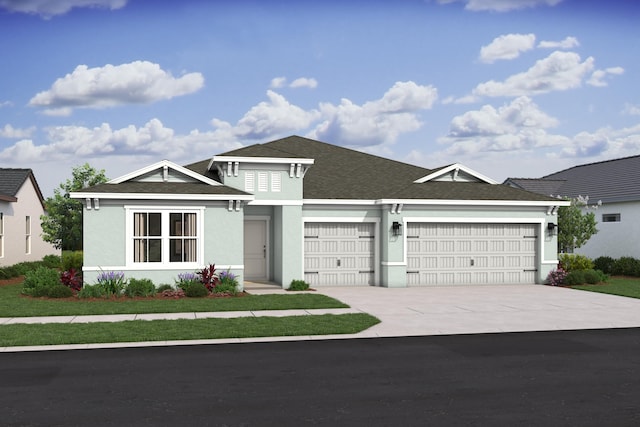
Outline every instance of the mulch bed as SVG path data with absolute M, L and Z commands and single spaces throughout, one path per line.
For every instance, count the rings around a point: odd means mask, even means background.
M 20 276 L 18 277 L 17 277 L 9 279 L 0 280 L 0 286 L 12 285 L 22 283 L 24 280 L 24 276 Z

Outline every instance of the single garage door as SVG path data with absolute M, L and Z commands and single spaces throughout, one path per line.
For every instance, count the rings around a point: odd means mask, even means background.
M 373 223 L 305 223 L 304 250 L 304 263 L 305 279 L 311 286 L 326 285 L 374 285 L 374 265 L 375 227 Z
M 407 224 L 407 281 L 409 286 L 431 285 L 478 284 L 504 284 L 535 283 L 536 268 L 537 232 L 539 225 L 529 224 L 486 224 L 411 223 Z

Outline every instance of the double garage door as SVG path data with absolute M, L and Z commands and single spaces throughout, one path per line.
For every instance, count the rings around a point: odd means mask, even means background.
M 305 281 L 313 286 L 322 285 L 373 285 L 375 278 L 375 224 L 371 223 L 305 223 L 304 234 L 304 270 Z
M 531 224 L 421 223 L 407 223 L 405 234 L 407 255 L 407 286 L 535 283 L 539 225 Z M 311 285 L 350 286 L 375 285 L 375 243 L 376 223 L 306 223 L 304 230 L 304 278 Z
M 540 225 L 528 224 L 485 224 L 409 223 L 406 230 L 407 248 L 407 282 L 408 286 L 431 285 L 477 284 L 504 284 L 535 283 L 536 275 L 537 230 Z

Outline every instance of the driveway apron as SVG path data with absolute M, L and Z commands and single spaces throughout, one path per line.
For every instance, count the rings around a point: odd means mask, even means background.
M 353 308 L 378 317 L 381 323 L 357 335 L 375 337 L 434 335 L 590 329 L 640 327 L 640 299 L 636 299 L 584 291 L 540 285 L 500 285 L 496 286 L 463 286 L 408 288 L 352 287 L 319 287 L 318 292 L 345 302 Z

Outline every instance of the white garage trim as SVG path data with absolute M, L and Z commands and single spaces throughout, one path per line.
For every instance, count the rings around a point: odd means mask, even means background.
M 305 251 L 305 225 L 308 223 L 332 223 L 336 224 L 341 223 L 351 224 L 362 223 L 368 223 L 373 225 L 374 240 L 373 247 L 374 248 L 373 253 L 374 257 L 373 264 L 373 277 L 374 285 L 378 286 L 380 282 L 380 268 L 379 270 L 380 260 L 380 218 L 345 217 L 303 217 L 302 220 L 302 255 L 303 253 L 301 271 L 305 271 L 304 265 L 306 256 Z

